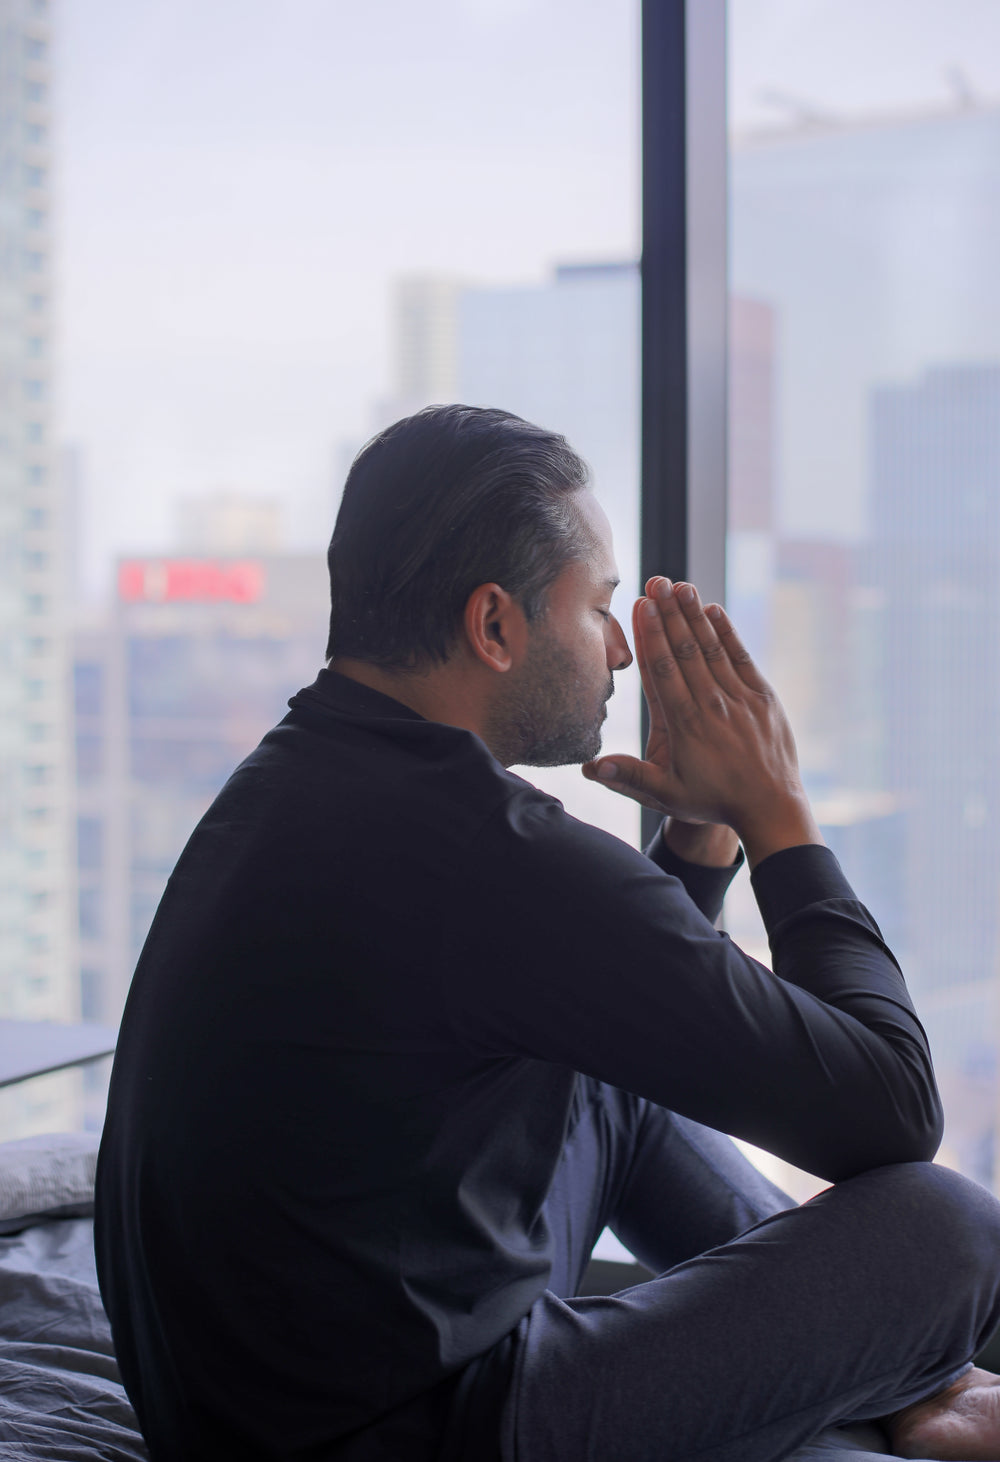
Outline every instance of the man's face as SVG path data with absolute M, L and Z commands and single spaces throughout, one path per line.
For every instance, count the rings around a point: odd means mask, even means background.
M 545 613 L 530 626 L 528 652 L 518 669 L 507 679 L 496 715 L 504 723 L 491 743 L 505 765 L 554 766 L 585 762 L 599 753 L 607 702 L 614 690 L 612 672 L 630 665 L 632 657 L 621 629 L 610 610 L 611 598 L 618 581 L 609 523 L 591 493 L 579 493 L 575 501 L 593 545 L 585 558 L 569 564 L 549 588 Z

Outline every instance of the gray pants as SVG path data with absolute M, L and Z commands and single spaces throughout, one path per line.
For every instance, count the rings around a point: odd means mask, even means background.
M 864 1457 L 868 1439 L 878 1448 L 878 1431 L 829 1432 L 831 1426 L 868 1422 L 939 1390 L 963 1370 L 1000 1320 L 1000 1207 L 984 1189 L 944 1168 L 914 1163 L 878 1169 L 839 1184 L 798 1208 L 750 1165 L 727 1138 L 589 1079 L 581 1082 L 573 1127 L 548 1208 L 559 1252 L 550 1288 L 537 1300 L 517 1331 L 514 1375 L 504 1419 L 503 1462 L 774 1462 L 788 1458 Z M 610 1297 L 576 1297 L 594 1243 L 605 1224 L 658 1277 Z

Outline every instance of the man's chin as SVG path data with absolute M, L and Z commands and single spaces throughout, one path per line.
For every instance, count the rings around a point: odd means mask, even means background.
M 543 768 L 581 765 L 590 761 L 600 754 L 602 743 L 601 729 L 597 728 L 589 740 L 555 742 L 530 749 L 519 763 L 525 766 Z

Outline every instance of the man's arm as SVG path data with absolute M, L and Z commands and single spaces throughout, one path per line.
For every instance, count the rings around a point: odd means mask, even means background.
M 759 1145 L 833 1180 L 885 1163 L 929 1159 L 940 1141 L 941 1115 L 927 1043 L 898 968 L 873 922 L 822 841 L 802 790 L 791 733 L 780 705 L 749 659 L 724 615 L 707 616 L 694 596 L 683 611 L 677 596 L 651 581 L 658 596 L 654 617 L 640 600 L 637 644 L 654 725 L 646 760 L 609 756 L 587 769 L 592 777 L 612 763 L 611 785 L 667 814 L 734 828 L 746 847 L 774 958 L 773 975 L 712 928 L 703 898 L 695 906 L 654 848 L 658 869 L 621 843 L 566 817 L 556 805 L 526 791 L 501 812 L 483 838 L 485 862 L 469 871 L 487 890 L 493 917 L 483 940 L 483 894 L 469 894 L 477 919 L 456 918 L 454 954 L 441 965 L 457 972 L 454 999 L 457 1023 L 481 1051 L 522 1053 L 561 1062 Z

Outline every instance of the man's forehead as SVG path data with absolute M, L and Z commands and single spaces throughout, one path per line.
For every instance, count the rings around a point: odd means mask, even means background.
M 576 494 L 575 504 L 592 544 L 592 550 L 586 561 L 597 585 L 610 591 L 618 586 L 619 576 L 614 554 L 612 529 L 606 514 L 595 496 L 587 489 Z

